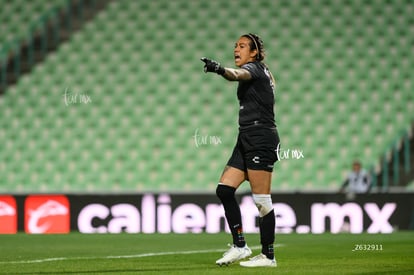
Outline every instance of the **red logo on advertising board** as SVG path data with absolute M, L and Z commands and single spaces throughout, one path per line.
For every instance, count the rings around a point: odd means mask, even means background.
M 17 233 L 17 211 L 15 198 L 11 196 L 0 196 L 0 234 L 13 234 Z
M 31 195 L 26 198 L 25 203 L 25 232 L 33 234 L 46 234 L 69 233 L 70 229 L 70 219 L 69 202 L 66 196 L 62 195 Z

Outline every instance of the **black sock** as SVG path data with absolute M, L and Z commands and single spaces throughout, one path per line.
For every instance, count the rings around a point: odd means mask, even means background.
M 240 209 L 235 197 L 235 193 L 236 189 L 232 187 L 220 184 L 216 188 L 216 193 L 223 205 L 225 212 L 226 219 L 232 234 L 233 240 L 233 244 L 239 247 L 244 247 L 246 243 L 244 237 L 242 227 L 242 222 Z
M 275 238 L 275 219 L 274 210 L 273 210 L 268 213 L 268 214 L 261 218 L 259 218 L 260 235 L 261 239 L 262 249 L 262 253 L 267 256 L 266 257 L 270 259 L 274 259 L 274 245 L 273 245 Z

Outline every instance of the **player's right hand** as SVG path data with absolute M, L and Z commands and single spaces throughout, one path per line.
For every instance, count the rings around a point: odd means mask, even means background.
M 202 57 L 201 60 L 202 61 L 205 63 L 204 67 L 204 71 L 205 73 L 210 72 L 214 72 L 221 75 L 224 74 L 225 70 L 218 62 L 205 57 Z

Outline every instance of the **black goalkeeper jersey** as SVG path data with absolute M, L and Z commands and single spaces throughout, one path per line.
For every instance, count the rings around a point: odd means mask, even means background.
M 247 81 L 239 81 L 237 92 L 240 105 L 239 114 L 239 125 L 241 130 L 256 125 L 270 128 L 275 127 L 274 108 L 274 84 L 267 68 L 262 62 L 251 62 L 243 65 L 241 68 L 245 69 L 250 72 L 252 78 Z

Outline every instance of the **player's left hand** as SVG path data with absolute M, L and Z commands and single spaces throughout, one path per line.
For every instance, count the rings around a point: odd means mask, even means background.
M 225 70 L 217 61 L 212 60 L 205 57 L 201 58 L 201 60 L 205 63 L 204 67 L 204 71 L 205 73 L 210 72 L 214 72 L 220 75 L 224 74 Z

